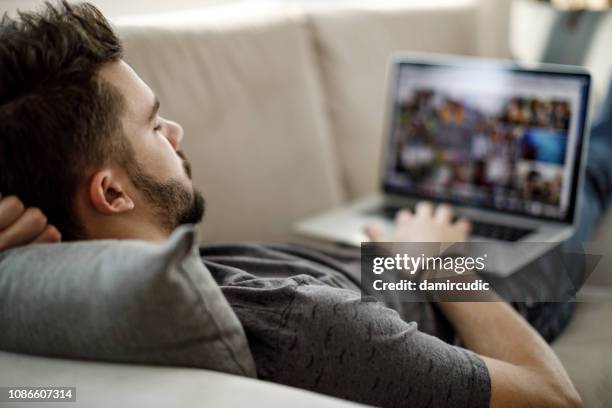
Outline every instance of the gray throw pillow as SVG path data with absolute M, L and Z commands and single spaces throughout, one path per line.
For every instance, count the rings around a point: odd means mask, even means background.
M 135 241 L 90 241 L 44 245 L 33 245 L 0 253 L 0 350 L 60 357 L 122 362 L 196 367 L 255 377 L 255 367 L 242 326 L 199 256 L 197 248 L 197 234 L 192 227 L 185 226 L 178 229 L 164 245 Z

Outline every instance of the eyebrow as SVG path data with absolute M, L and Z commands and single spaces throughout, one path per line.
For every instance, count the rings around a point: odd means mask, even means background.
M 158 112 L 160 107 L 160 102 L 158 98 L 156 96 L 154 99 L 154 103 L 147 119 L 147 124 L 149 123 L 154 119 Z

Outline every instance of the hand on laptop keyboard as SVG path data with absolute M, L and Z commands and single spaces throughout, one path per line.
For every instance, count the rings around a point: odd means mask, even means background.
M 414 213 L 407 209 L 403 209 L 397 212 L 395 219 L 395 229 L 391 237 L 385 237 L 375 226 L 370 226 L 366 227 L 365 232 L 371 241 L 418 242 L 462 242 L 466 241 L 469 234 L 471 226 L 469 221 L 464 218 L 454 221 L 452 206 L 444 204 L 438 205 L 435 209 L 432 203 L 426 202 L 421 202 L 417 204 Z
M 470 220 L 471 226 L 470 235 L 479 238 L 484 238 L 511 242 L 515 242 L 534 232 L 534 229 L 505 225 L 497 224 L 489 222 L 474 220 Z M 368 213 L 382 216 L 391 220 L 395 220 L 398 214 L 402 211 L 406 210 L 410 212 L 412 210 L 389 205 L 384 205 Z M 454 221 L 459 217 L 455 216 L 451 219 Z M 376 230 L 372 233 L 377 234 Z M 391 237 L 386 238 L 391 240 Z

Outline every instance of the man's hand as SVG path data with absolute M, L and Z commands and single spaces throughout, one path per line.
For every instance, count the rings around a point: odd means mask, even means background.
M 449 205 L 441 204 L 434 211 L 434 206 L 428 202 L 419 202 L 416 207 L 415 214 L 406 209 L 399 211 L 396 216 L 395 223 L 395 230 L 392 237 L 384 237 L 380 230 L 374 227 L 366 227 L 365 232 L 372 241 L 379 242 L 383 241 L 404 242 L 465 242 L 470 231 L 470 225 L 469 221 L 463 218 L 453 222 L 453 210 Z
M 61 241 L 61 236 L 59 231 L 53 226 L 48 224 L 45 216 L 38 208 L 25 208 L 24 204 L 15 196 L 2 197 L 0 194 L 0 251 L 32 243 L 49 243 Z
M 508 305 L 502 302 L 438 302 L 437 305 L 453 326 L 467 347 L 480 355 L 489 372 L 491 387 L 491 397 L 490 406 L 494 408 L 543 406 L 550 407 L 581 407 L 581 400 L 563 366 L 549 346 L 540 336 L 521 316 Z M 433 204 L 421 202 L 417 205 L 415 215 L 406 209 L 397 213 L 395 229 L 392 237 L 385 237 L 375 227 L 368 227 L 365 232 L 372 241 L 415 242 L 462 242 L 466 240 L 471 226 L 467 220 L 461 219 L 453 223 L 453 212 L 449 205 L 440 205 L 434 210 Z

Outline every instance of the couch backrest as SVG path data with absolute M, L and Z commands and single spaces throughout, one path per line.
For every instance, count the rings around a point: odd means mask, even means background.
M 342 172 L 343 182 L 350 198 L 367 195 L 377 189 L 387 87 L 385 83 L 390 56 L 399 51 L 416 51 L 474 55 L 478 54 L 476 2 L 470 1 L 441 1 L 409 3 L 383 2 L 367 0 L 355 5 L 315 10 L 307 14 L 324 86 L 325 97 Z
M 221 241 L 260 240 L 289 240 L 292 222 L 338 204 L 342 196 L 316 68 L 305 28 L 298 14 L 280 6 L 250 7 L 243 3 L 238 6 L 224 6 L 186 12 L 119 19 L 115 21 L 125 44 L 127 60 L 158 95 L 162 105 L 161 114 L 182 124 L 185 131 L 183 149 L 192 163 L 194 182 L 207 198 L 207 213 L 202 229 L 203 239 Z

